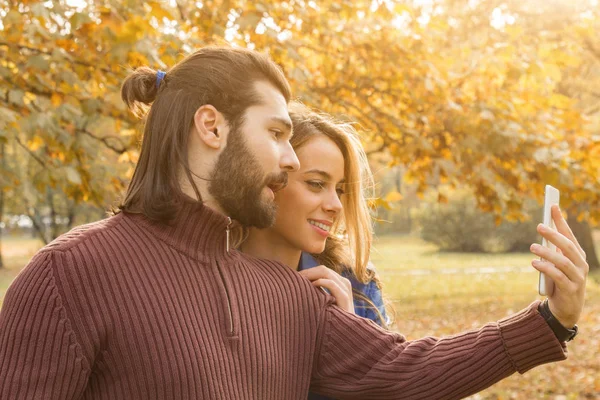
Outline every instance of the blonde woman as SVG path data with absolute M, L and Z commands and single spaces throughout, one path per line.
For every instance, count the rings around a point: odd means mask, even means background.
M 258 257 L 275 259 L 300 272 L 313 281 L 314 285 L 326 288 L 336 299 L 339 306 L 360 316 L 368 318 L 385 327 L 386 321 L 379 282 L 369 260 L 372 237 L 372 223 L 366 199 L 368 191 L 372 189 L 372 177 L 363 148 L 353 127 L 348 124 L 337 123 L 325 115 L 316 113 L 297 103 L 291 103 L 290 110 L 294 131 L 291 143 L 300 161 L 300 170 L 290 173 L 287 187 L 277 192 L 275 198 L 278 209 L 275 225 L 266 229 L 250 229 L 240 247 L 242 251 Z

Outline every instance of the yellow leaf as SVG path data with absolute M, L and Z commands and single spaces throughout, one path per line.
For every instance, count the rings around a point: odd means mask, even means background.
M 405 13 L 412 15 L 413 10 L 409 5 L 405 4 L 397 4 L 395 5 L 394 6 L 394 13 L 398 15 Z
M 403 199 L 403 196 L 399 193 L 396 191 L 391 191 L 393 192 L 389 192 L 385 197 L 385 201 L 388 202 L 397 202 Z
M 23 98 L 24 104 L 28 105 L 32 103 L 36 98 L 36 95 L 32 93 L 28 92 L 26 92 Z
M 120 131 L 120 135 L 123 136 L 127 137 L 132 136 L 136 134 L 136 130 L 134 129 L 124 129 Z
M 128 62 L 133 66 L 147 65 L 149 62 L 147 58 L 142 54 L 137 52 L 132 52 L 128 54 Z
M 550 96 L 549 102 L 550 106 L 555 107 L 560 109 L 564 109 L 568 108 L 571 103 L 571 99 L 563 95 L 556 93 L 555 93 Z
M 51 97 L 51 101 L 53 106 L 57 107 L 61 104 L 62 100 L 62 99 L 61 95 L 57 93 L 53 93 Z
M 28 148 L 32 151 L 35 151 L 41 147 L 44 143 L 44 142 L 39 136 L 35 136 L 33 139 L 28 141 L 27 144 Z
M 164 9 L 160 2 L 154 1 L 146 3 L 146 8 L 150 10 L 150 14 L 154 16 L 160 21 L 164 18 L 166 18 L 172 20 L 173 18 L 172 14 L 168 11 Z

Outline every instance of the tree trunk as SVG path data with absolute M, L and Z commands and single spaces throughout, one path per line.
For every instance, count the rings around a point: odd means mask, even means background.
M 50 242 L 48 241 L 46 232 L 43 225 L 43 221 L 41 221 L 41 218 L 38 218 L 38 214 L 36 210 L 34 208 L 33 213 L 33 214 L 28 211 L 27 210 L 27 215 L 33 224 L 34 230 L 37 234 L 37 238 L 38 236 L 46 246 Z
M 2 187 L 0 187 L 0 269 L 4 268 L 4 264 L 2 250 L 2 236 L 3 232 L 2 223 L 4 207 L 4 191 Z M 3 171 L 6 165 L 5 152 L 5 144 L 3 141 L 0 145 L 0 157 L 2 164 L 2 169 Z
M 67 200 L 68 210 L 66 229 L 68 231 L 72 228 L 76 212 L 76 206 Z
M 47 190 L 47 204 L 50 208 L 50 241 L 51 241 L 57 238 L 59 234 L 59 225 L 57 219 L 58 217 L 55 206 L 53 192 L 49 187 Z
M 582 221 L 577 221 L 576 213 L 569 213 L 567 220 L 570 227 L 574 235 L 585 252 L 589 266 L 591 271 L 600 269 L 600 265 L 594 245 L 591 228 L 588 222 L 584 220 Z

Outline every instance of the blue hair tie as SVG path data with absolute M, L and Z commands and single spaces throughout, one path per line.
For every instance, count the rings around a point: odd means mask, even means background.
M 162 81 L 166 74 L 166 72 L 159 70 L 158 70 L 156 74 L 156 88 L 158 89 L 160 86 L 161 81 Z

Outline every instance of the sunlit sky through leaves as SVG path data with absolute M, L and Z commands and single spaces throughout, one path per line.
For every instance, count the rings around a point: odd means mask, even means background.
M 441 11 L 435 0 L 414 0 L 407 3 L 420 8 L 422 13 L 417 19 L 418 23 L 423 26 L 427 25 L 431 19 L 431 15 Z M 506 11 L 505 7 L 501 6 L 494 9 L 490 17 L 490 25 L 496 29 L 502 30 L 505 26 L 515 24 L 515 17 Z M 409 29 L 412 19 L 409 13 L 405 11 L 401 11 L 391 22 L 392 26 L 401 31 Z M 264 18 L 257 24 L 256 31 L 257 34 L 264 34 L 268 28 L 272 29 L 279 30 L 275 21 L 271 18 Z M 389 0 L 372 0 L 371 9 L 373 11 L 379 7 L 384 6 L 391 10 L 396 6 L 404 3 L 400 3 Z M 236 15 L 232 15 L 233 19 L 230 19 L 226 29 L 225 39 L 231 42 L 235 40 L 236 32 L 235 19 Z M 86 0 L 65 0 L 67 6 L 72 7 L 79 12 L 85 9 L 88 3 Z M 291 37 L 290 32 L 278 32 L 278 40 L 285 41 Z M 318 9 L 318 2 L 311 0 L 306 3 L 308 7 Z M 590 7 L 596 7 L 599 5 L 600 0 L 589 0 Z M 469 5 L 474 8 L 481 0 L 469 0 Z M 169 0 L 169 7 L 177 7 L 177 0 Z M 365 18 L 365 14 L 362 10 L 357 13 L 359 19 Z M 203 8 L 203 3 L 199 1 L 194 4 L 199 8 Z M 43 4 L 48 7 L 52 7 L 52 0 Z M 175 33 L 175 29 L 171 29 L 167 28 L 168 33 Z M 4 28 L 0 22 L 0 29 Z M 453 21 L 449 21 L 451 25 Z

